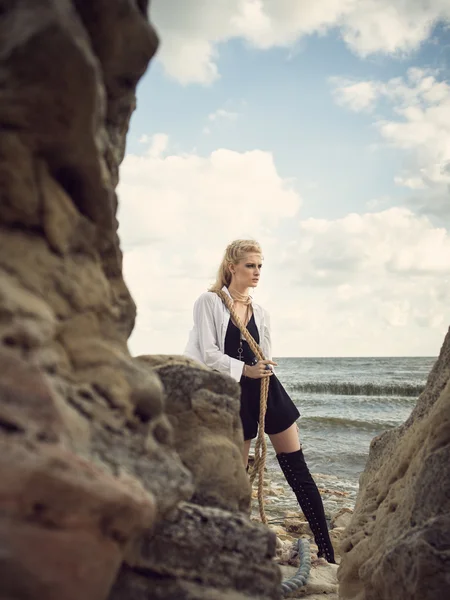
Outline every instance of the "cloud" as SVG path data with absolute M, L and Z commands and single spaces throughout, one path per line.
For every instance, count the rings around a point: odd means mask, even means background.
M 163 133 L 157 133 L 152 136 L 150 146 L 148 147 L 147 154 L 152 158 L 157 158 L 163 155 L 167 149 L 168 145 L 169 139 L 167 135 Z M 146 141 L 148 142 L 148 138 Z
M 381 100 L 386 101 L 391 105 L 395 116 L 390 118 L 375 117 L 374 123 L 385 143 L 406 152 L 408 159 L 407 167 L 395 177 L 395 183 L 416 191 L 425 190 L 423 194 L 416 194 L 413 201 L 422 211 L 450 217 L 450 83 L 440 78 L 439 72 L 425 69 L 411 68 L 405 77 L 394 78 L 386 82 L 376 81 L 355 82 L 350 80 L 333 78 L 334 92 L 337 101 L 354 111 L 375 108 Z
M 162 136 L 155 136 L 142 155 L 127 154 L 121 168 L 119 188 L 119 233 L 125 254 L 124 259 L 125 277 L 139 306 L 136 334 L 137 345 L 143 352 L 148 342 L 153 350 L 163 351 L 167 347 L 181 351 L 180 340 L 184 340 L 190 325 L 192 304 L 196 296 L 212 284 L 225 247 L 232 239 L 241 237 L 261 239 L 269 249 L 273 243 L 272 232 L 282 220 L 295 217 L 302 200 L 289 182 L 279 176 L 271 153 L 256 150 L 242 153 L 220 148 L 204 157 L 194 153 L 178 155 L 168 153 L 164 156 L 151 150 L 161 145 Z M 152 332 L 151 341 L 147 340 L 147 330 Z
M 239 113 L 221 108 L 209 114 L 207 118 L 208 124 L 203 129 L 203 133 L 207 135 L 211 133 L 211 126 L 215 124 L 216 125 L 219 123 L 225 123 L 229 124 L 236 121 L 239 117 Z
M 158 29 L 162 40 L 159 57 L 168 74 L 183 84 L 193 83 L 210 84 L 220 76 L 217 63 L 220 44 L 234 38 L 242 39 L 256 48 L 265 49 L 276 47 L 292 48 L 302 37 L 316 33 L 325 33 L 333 28 L 338 28 L 343 39 L 351 50 L 362 57 L 377 53 L 392 54 L 406 53 L 415 49 L 428 38 L 433 27 L 438 21 L 450 21 L 450 6 L 446 0 L 325 0 L 316 3 L 305 0 L 232 0 L 222 2 L 207 0 L 186 1 L 181 8 L 178 0 L 154 0 L 151 4 L 151 17 Z
M 161 155 L 169 143 L 167 135 L 157 134 L 151 140 L 146 152 L 141 155 L 128 154 L 123 163 L 118 191 L 123 199 L 121 206 L 121 230 L 127 240 L 143 240 L 146 236 L 157 237 L 161 235 L 177 237 L 181 245 L 185 242 L 193 243 L 196 239 L 213 247 L 221 248 L 228 239 L 230 231 L 236 231 L 235 235 L 259 235 L 285 217 L 293 217 L 300 205 L 300 198 L 291 185 L 278 175 L 272 154 L 257 150 L 242 153 L 225 149 L 217 149 L 206 158 L 194 153 L 178 155 Z
M 372 110 L 379 95 L 379 91 L 377 83 L 372 81 L 363 81 L 354 83 L 350 81 L 334 77 L 329 80 L 334 86 L 334 96 L 338 104 L 348 107 L 353 111 Z
M 204 157 L 194 153 L 178 155 L 170 153 L 170 139 L 163 154 L 146 150 L 140 155 L 127 155 L 122 166 L 119 190 L 119 231 L 124 251 L 124 275 L 138 306 L 137 324 L 129 345 L 133 353 L 182 353 L 192 321 L 192 303 L 213 281 L 226 244 L 238 237 L 254 237 L 262 242 L 265 259 L 261 287 L 255 293 L 255 299 L 269 309 L 272 317 L 275 352 L 277 356 L 437 354 L 448 316 L 448 288 L 450 276 L 450 238 L 447 230 L 436 227 L 424 216 L 418 216 L 406 208 L 395 208 L 361 215 L 352 214 L 340 219 L 306 219 L 301 217 L 301 199 L 289 181 L 280 177 L 271 154 L 263 151 L 236 152 L 221 148 Z M 150 149 L 158 145 L 153 137 L 148 143 Z
M 224 109 L 219 109 L 214 112 L 208 115 L 208 120 L 211 121 L 223 120 L 230 121 L 235 121 L 238 117 L 238 113 L 230 111 L 228 111 Z
M 271 308 L 276 346 L 283 345 L 283 354 L 318 356 L 415 354 L 422 355 L 434 354 L 438 351 L 441 338 L 448 323 L 450 312 L 446 304 L 445 291 L 450 281 L 450 236 L 447 230 L 435 227 L 426 217 L 416 215 L 407 208 L 395 208 L 361 215 L 352 214 L 340 219 L 303 219 L 298 222 L 299 235 L 278 249 L 274 267 L 270 274 L 269 290 L 264 292 L 264 299 Z
M 408 209 L 395 207 L 377 213 L 351 214 L 338 220 L 310 219 L 300 222 L 301 240 L 298 253 L 303 257 L 300 281 L 313 282 L 318 278 L 322 279 L 330 285 L 348 283 L 366 273 L 384 275 L 391 273 L 404 276 L 419 275 L 433 275 L 450 276 L 450 236 L 444 228 L 433 227 L 429 220 L 423 216 L 418 216 Z

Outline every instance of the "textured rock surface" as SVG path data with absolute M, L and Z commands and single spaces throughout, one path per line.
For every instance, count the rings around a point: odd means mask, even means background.
M 182 599 L 203 600 L 215 599 L 234 600 L 251 598 L 266 599 L 281 599 L 281 572 L 273 560 L 276 540 L 275 535 L 259 524 L 251 523 L 245 516 L 218 509 L 189 504 L 184 504 L 143 539 L 139 556 L 132 567 L 124 569 L 116 583 L 109 600 L 145 600 L 151 592 L 151 599 L 178 600 Z
M 192 493 L 191 477 L 170 446 L 171 428 L 163 412 L 162 386 L 157 376 L 130 359 L 126 340 L 134 324 L 135 307 L 122 278 L 122 259 L 117 236 L 115 185 L 130 115 L 135 103 L 134 88 L 156 49 L 158 40 L 146 17 L 145 0 L 20 0 L 3 4 L 0 17 L 1 96 L 0 183 L 0 594 L 2 598 L 102 600 L 108 593 L 124 557 L 130 555 L 137 535 Z
M 300 589 L 290 593 L 285 597 L 289 598 L 307 598 L 307 600 L 338 600 L 338 587 L 336 575 L 337 565 L 324 563 L 320 565 L 311 567 L 310 574 L 307 585 Z M 297 568 L 290 566 L 281 566 L 283 579 L 290 578 L 296 574 Z
M 332 529 L 337 528 L 344 528 L 348 526 L 351 520 L 353 514 L 353 510 L 349 509 L 350 508 L 343 507 L 333 516 L 331 520 L 330 525 Z
M 247 475 L 243 464 L 241 450 L 243 439 L 242 428 L 239 412 L 239 386 L 230 378 L 213 371 L 204 369 L 197 364 L 182 357 L 143 357 L 137 359 L 142 363 L 151 365 L 162 381 L 166 394 L 165 409 L 174 431 L 174 439 L 175 447 L 183 462 L 193 475 L 195 484 L 195 493 L 191 501 L 203 505 L 232 510 L 250 511 L 251 491 Z
M 405 424 L 374 439 L 371 445 L 369 460 L 360 481 L 361 486 L 354 514 L 341 546 L 342 560 L 338 575 L 340 583 L 340 596 L 347 600 L 396 600 L 400 598 L 407 600 L 433 600 L 450 596 L 450 331 L 446 337 L 439 358 L 431 372 L 425 389 Z

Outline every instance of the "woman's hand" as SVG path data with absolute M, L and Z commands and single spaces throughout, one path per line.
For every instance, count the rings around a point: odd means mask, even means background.
M 272 376 L 273 372 L 269 365 L 277 366 L 277 363 L 269 360 L 262 360 L 264 361 L 259 361 L 254 365 L 250 366 L 245 364 L 244 371 L 244 376 L 254 379 L 259 379 Z

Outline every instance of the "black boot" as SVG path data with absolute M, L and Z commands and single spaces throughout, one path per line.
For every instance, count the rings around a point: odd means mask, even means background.
M 310 473 L 304 458 L 302 449 L 292 453 L 282 453 L 277 455 L 278 461 L 287 481 L 296 495 L 297 499 L 314 535 L 315 540 L 319 550 L 318 553 L 319 557 L 323 556 L 329 563 L 335 563 L 334 550 L 330 539 L 323 505 L 320 493 Z

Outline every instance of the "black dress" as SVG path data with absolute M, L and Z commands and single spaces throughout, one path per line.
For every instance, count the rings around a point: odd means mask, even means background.
M 269 388 L 264 430 L 268 434 L 280 433 L 288 428 L 299 418 L 300 414 L 298 410 L 274 373 L 269 380 Z M 243 376 L 240 382 L 241 388 L 241 406 L 240 413 L 243 426 L 245 440 L 249 440 L 257 436 L 260 406 L 260 393 L 261 379 L 253 379 Z M 256 364 L 257 360 L 246 341 L 242 339 L 242 358 L 239 354 L 241 334 L 239 329 L 230 318 L 225 339 L 225 353 L 233 358 L 242 359 L 248 365 Z M 247 325 L 247 329 L 258 344 L 260 343 L 259 334 L 253 315 Z

